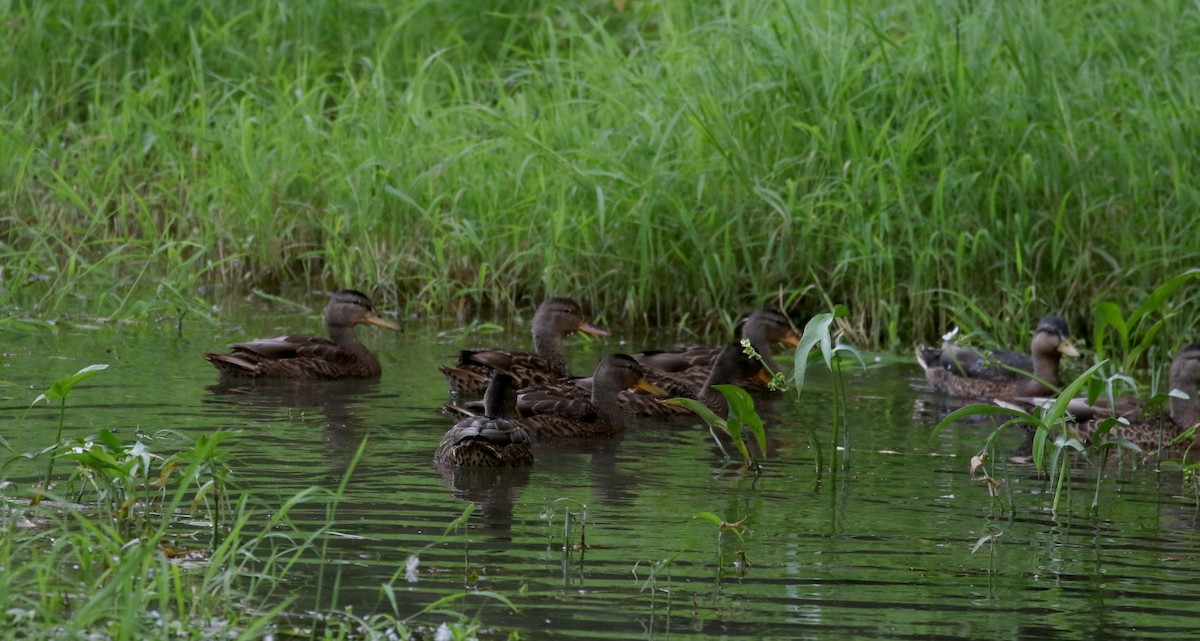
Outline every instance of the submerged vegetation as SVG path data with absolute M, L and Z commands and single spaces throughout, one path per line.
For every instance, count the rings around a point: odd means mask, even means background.
M 0 154 L 7 179 L 0 187 L 1 304 L 14 319 L 74 312 L 84 296 L 92 313 L 113 317 L 207 317 L 215 299 L 250 288 L 276 293 L 297 286 L 371 289 L 385 306 L 432 314 L 523 311 L 548 295 L 576 295 L 604 322 L 730 322 L 739 311 L 773 299 L 800 317 L 843 303 L 855 312 L 846 325 L 858 345 L 896 349 L 941 333 L 953 322 L 994 317 L 999 340 L 1015 344 L 1030 319 L 1059 312 L 1075 327 L 1090 322 L 1092 305 L 1145 292 L 1200 257 L 1195 227 L 1199 86 L 1189 80 L 1200 56 L 1200 10 L 1193 2 L 971 3 L 724 0 L 716 3 L 594 0 L 577 3 L 512 0 L 489 4 L 432 2 L 180 3 L 161 0 L 10 4 L 0 9 L 7 40 L 0 57 Z

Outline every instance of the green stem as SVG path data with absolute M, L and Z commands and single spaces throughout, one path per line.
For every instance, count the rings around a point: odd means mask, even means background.
M 1054 498 L 1052 505 L 1052 515 L 1057 516 L 1059 502 L 1061 495 L 1063 484 L 1069 468 L 1069 462 L 1070 452 L 1065 450 L 1059 461 L 1058 478 L 1055 491 Z
M 31 505 L 36 506 L 44 497 L 45 493 L 48 489 L 52 475 L 56 454 L 61 440 L 65 422 L 65 408 L 66 400 L 64 396 L 60 408 L 60 415 L 56 434 L 54 442 L 55 446 L 51 452 L 42 486 L 31 501 Z

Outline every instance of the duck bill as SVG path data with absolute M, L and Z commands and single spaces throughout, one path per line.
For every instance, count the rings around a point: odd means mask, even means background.
M 782 339 L 781 343 L 785 346 L 793 348 L 798 347 L 802 336 L 794 330 Z
M 386 319 L 374 313 L 370 313 L 366 317 L 363 322 L 379 327 L 395 331 L 400 331 L 401 328 L 397 325 Z
M 586 322 L 582 322 L 576 330 L 593 336 L 604 337 L 610 336 L 610 332 L 592 325 Z
M 659 397 L 669 397 L 671 395 L 661 388 L 654 384 L 644 379 L 636 383 L 635 387 L 640 390 Z
M 1058 345 L 1058 350 L 1062 355 L 1074 358 L 1078 358 L 1082 355 L 1080 353 L 1070 341 L 1064 340 Z

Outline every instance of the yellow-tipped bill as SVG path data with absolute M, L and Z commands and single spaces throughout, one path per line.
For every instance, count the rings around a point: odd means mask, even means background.
M 1081 356 L 1080 352 L 1075 347 L 1070 341 L 1064 339 L 1059 345 L 1057 349 L 1063 355 L 1070 357 L 1076 358 Z
M 667 397 L 671 395 L 656 385 L 644 379 L 643 379 L 637 383 L 635 387 L 640 390 L 659 397 Z

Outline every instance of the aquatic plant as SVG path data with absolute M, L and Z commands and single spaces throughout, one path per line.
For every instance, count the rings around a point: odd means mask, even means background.
M 692 519 L 698 519 L 712 524 L 715 528 L 716 535 L 717 583 L 721 583 L 724 566 L 724 537 L 726 532 L 733 533 L 739 542 L 743 541 L 743 534 L 749 529 L 745 519 L 731 522 L 714 513 L 705 511 L 694 515 Z M 744 573 L 747 563 L 744 550 L 737 550 L 737 562 L 739 573 Z
M 834 402 L 832 410 L 832 451 L 841 451 L 843 462 L 849 455 L 849 432 L 847 428 L 845 412 L 845 387 L 842 375 L 842 356 L 852 356 L 865 368 L 861 354 L 857 348 L 841 341 L 840 336 L 835 336 L 832 328 L 835 320 L 849 316 L 848 307 L 839 304 L 834 306 L 832 311 L 814 315 L 805 326 L 801 340 L 796 350 L 789 386 L 792 391 L 793 402 L 799 402 L 803 388 L 807 369 L 812 361 L 820 358 L 831 372 L 834 385 Z M 814 437 L 819 459 L 819 445 Z
M 972 462 L 972 475 L 977 467 L 976 459 L 982 461 L 992 442 L 1000 433 L 1011 427 L 1033 431 L 1030 438 L 1035 468 L 1040 472 L 1046 472 L 1055 483 L 1051 509 L 1056 515 L 1066 478 L 1071 468 L 1072 453 L 1083 453 L 1088 448 L 1070 433 L 1069 424 L 1068 405 L 1102 366 L 1103 362 L 1094 365 L 1062 389 L 1052 402 L 1031 413 L 1011 404 L 971 404 L 951 412 L 932 429 L 931 438 L 935 437 L 944 427 L 969 416 L 1007 415 L 1011 417 L 990 433 L 977 457 Z M 1093 440 L 1095 448 L 1125 447 L 1138 448 L 1128 441 L 1106 440 L 1099 430 Z M 989 482 L 989 491 L 995 496 L 994 484 Z M 1111 428 L 1109 424 L 1104 429 L 1105 434 Z
M 233 433 L 208 433 L 172 455 L 153 452 L 151 446 L 179 446 L 184 437 L 166 430 L 127 443 L 109 430 L 47 450 L 77 464 L 69 479 L 51 495 L 41 486 L 32 494 L 40 503 L 7 496 L 14 484 L 0 480 L 0 599 L 5 605 L 0 624 L 12 638 L 90 637 L 119 639 L 256 638 L 275 628 L 299 635 L 332 638 L 359 636 L 407 638 L 424 634 L 419 614 L 442 616 L 446 612 L 436 602 L 417 615 L 401 619 L 383 614 L 362 618 L 337 605 L 338 583 L 324 588 L 324 570 L 332 556 L 327 545 L 350 473 L 336 489 L 308 488 L 273 505 L 257 506 L 248 492 L 232 498 L 226 485 L 230 476 L 223 444 Z M 297 599 L 286 586 L 297 582 L 298 567 L 318 561 L 316 600 L 320 615 L 290 611 Z M 470 634 L 478 623 L 460 616 L 446 627 L 445 634 L 458 639 Z M 326 506 L 325 519 L 293 518 L 298 508 L 314 503 Z M 66 397 L 71 384 L 53 386 L 47 397 Z M 51 500 L 70 493 L 77 503 Z M 361 445 L 349 467 L 350 472 L 364 451 Z M 211 532 L 206 546 L 198 532 Z M 309 586 L 311 576 L 298 583 Z
M 41 487 L 32 500 L 32 505 L 37 505 L 49 488 L 56 456 L 61 444 L 66 411 L 66 400 L 73 388 L 80 382 L 108 368 L 108 364 L 94 364 L 81 369 L 74 374 L 55 381 L 50 388 L 36 398 L 29 408 L 44 400 L 48 402 L 59 401 L 60 408 L 56 434 L 52 445 L 38 454 L 49 454 L 45 476 Z
M 410 554 L 405 564 L 386 582 L 381 585 L 381 593 L 393 611 L 385 620 L 394 622 L 402 626 L 409 626 L 428 615 L 449 616 L 456 620 L 456 630 L 439 630 L 439 635 L 455 635 L 447 638 L 462 638 L 463 631 L 470 632 L 480 627 L 479 616 L 469 617 L 445 607 L 469 596 L 480 596 L 501 603 L 514 612 L 519 612 L 519 608 L 506 596 L 497 592 L 477 589 L 478 575 L 471 564 L 468 539 L 464 538 L 464 592 L 444 596 L 432 602 L 414 614 L 404 617 L 399 616 L 402 609 L 394 586 L 402 581 L 409 584 L 420 582 L 419 568 L 421 555 L 427 550 L 443 544 L 449 540 L 453 533 L 467 526 L 475 508 L 475 503 L 468 503 L 463 512 L 449 523 L 438 538 Z
M 722 443 L 722 434 L 731 439 L 734 446 L 741 455 L 744 464 L 757 470 L 760 468 L 757 458 L 747 445 L 744 429 L 749 429 L 760 454 L 766 455 L 766 440 L 764 424 L 755 409 L 753 398 L 743 389 L 735 385 L 718 384 L 712 386 L 725 397 L 728 407 L 728 416 L 724 418 L 718 416 L 702 402 L 688 398 L 671 398 L 666 402 L 684 407 L 698 415 L 708 426 L 713 439 L 726 458 L 729 458 Z

